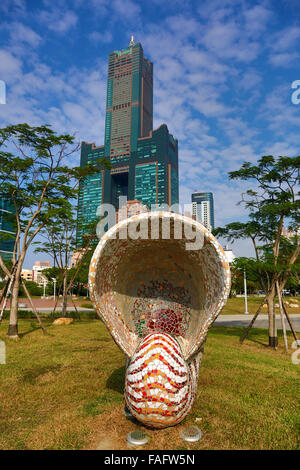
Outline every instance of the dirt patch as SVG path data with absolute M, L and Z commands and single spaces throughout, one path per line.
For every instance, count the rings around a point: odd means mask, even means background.
M 93 437 L 86 450 L 126 450 L 130 449 L 141 450 L 152 450 L 185 449 L 190 450 L 199 448 L 200 442 L 191 444 L 184 442 L 180 436 L 180 432 L 182 428 L 186 423 L 180 424 L 176 426 L 163 429 L 152 429 L 145 426 L 130 418 L 126 418 L 124 414 L 124 404 L 116 408 L 110 412 L 104 413 L 94 419 L 95 432 Z M 133 446 L 126 442 L 126 436 L 129 432 L 140 429 L 148 434 L 149 442 L 143 446 Z M 198 421 L 190 419 L 188 424 L 200 425 Z

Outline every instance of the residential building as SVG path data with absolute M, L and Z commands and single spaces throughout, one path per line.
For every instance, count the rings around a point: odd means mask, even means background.
M 236 257 L 231 248 L 230 249 L 228 245 L 226 245 L 225 249 L 224 247 L 224 251 L 226 258 L 227 261 L 230 265 L 233 262 Z
M 214 219 L 214 207 L 213 192 L 199 192 L 195 191 L 192 195 L 192 212 L 193 218 L 201 223 L 210 231 L 215 228 Z
M 42 286 L 44 283 L 44 281 L 48 282 L 46 276 L 45 278 L 42 274 L 43 270 L 51 267 L 51 262 L 49 261 L 36 261 L 32 269 L 32 280 L 37 283 L 37 284 Z
M 22 269 L 21 274 L 21 278 L 28 281 L 32 281 L 33 277 L 33 270 L 27 269 Z

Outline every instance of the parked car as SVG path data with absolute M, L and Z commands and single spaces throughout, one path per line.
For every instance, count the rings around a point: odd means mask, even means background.
M 290 290 L 284 289 L 282 291 L 282 295 L 285 296 L 291 295 L 291 294 Z

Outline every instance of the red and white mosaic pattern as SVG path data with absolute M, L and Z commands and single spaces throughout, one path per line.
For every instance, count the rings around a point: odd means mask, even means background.
M 189 411 L 194 400 L 197 383 L 197 375 L 184 361 L 179 344 L 171 335 L 160 333 L 154 333 L 148 335 L 143 339 L 132 358 L 130 365 L 127 369 L 125 381 L 125 396 L 126 404 L 133 416 L 143 423 L 156 428 L 176 425 L 183 420 Z

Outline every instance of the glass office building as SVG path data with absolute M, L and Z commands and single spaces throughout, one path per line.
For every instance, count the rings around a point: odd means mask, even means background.
M 3 260 L 6 261 L 11 259 L 13 251 L 15 239 L 14 222 L 14 211 L 10 201 L 6 198 L 0 196 L 0 254 Z
M 105 137 L 103 146 L 96 146 L 92 143 L 82 142 L 81 151 L 81 166 L 91 163 L 97 164 L 98 157 L 108 158 L 112 166 L 110 170 L 105 169 L 98 174 L 85 178 L 80 187 L 78 210 L 77 242 L 80 243 L 85 225 L 97 219 L 96 212 L 98 207 L 103 203 L 111 203 L 118 211 L 119 197 L 126 196 L 128 200 L 137 200 L 151 208 L 152 204 L 177 204 L 179 199 L 178 188 L 178 142 L 169 132 L 166 124 L 162 124 L 158 129 L 153 130 L 153 64 L 144 57 L 143 49 L 140 43 L 135 44 L 132 38 L 128 47 L 122 50 L 112 52 L 109 57 L 106 107 Z
M 192 194 L 192 211 L 193 217 L 204 225 L 210 231 L 215 228 L 214 215 L 214 201 L 212 192 L 196 192 Z

